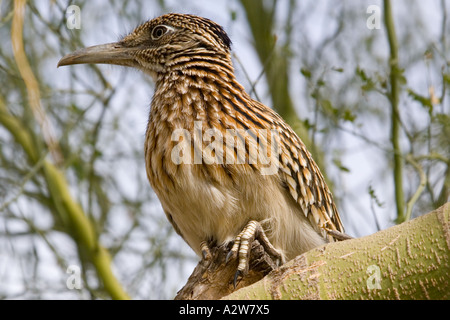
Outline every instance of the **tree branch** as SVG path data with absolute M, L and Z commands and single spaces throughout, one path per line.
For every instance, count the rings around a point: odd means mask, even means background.
M 384 20 L 387 33 L 390 51 L 389 66 L 390 64 L 390 87 L 389 98 L 391 105 L 391 140 L 393 148 L 394 166 L 393 170 L 394 175 L 395 198 L 397 210 L 397 217 L 396 222 L 401 223 L 405 221 L 403 182 L 403 162 L 400 144 L 400 134 L 401 122 L 399 108 L 399 96 L 400 92 L 399 83 L 399 79 L 401 72 L 399 67 L 398 46 L 390 0 L 384 0 Z
M 75 201 L 71 195 L 69 186 L 63 172 L 47 160 L 43 160 L 42 170 L 38 170 L 43 173 L 52 201 L 61 219 L 65 223 L 67 232 L 72 236 L 79 247 L 89 255 L 90 260 L 93 264 L 106 290 L 113 299 L 127 299 L 129 298 L 114 275 L 111 268 L 111 258 L 108 252 L 98 241 L 94 227 L 77 201 Z M 0 124 L 6 128 L 25 152 L 31 165 L 36 166 L 40 159 L 38 151 L 29 132 L 21 126 L 20 122 L 7 111 L 4 101 L 0 99 Z
M 407 222 L 362 238 L 333 243 L 314 249 L 292 260 L 278 269 L 273 271 L 261 281 L 237 291 L 224 299 L 416 299 L 441 299 L 445 300 L 450 298 L 450 203 L 449 203 L 432 212 Z
M 450 202 L 446 205 L 430 213 L 410 221 L 362 238 L 331 243 L 314 249 L 292 260 L 278 269 L 257 242 L 253 244 L 250 261 L 250 270 L 248 276 L 244 277 L 235 292 L 232 283 L 233 276 L 237 266 L 236 260 L 225 264 L 225 258 L 230 248 L 225 246 L 213 249 L 213 258 L 209 260 L 201 260 L 185 286 L 178 294 L 176 299 L 355 299 L 450 299 Z

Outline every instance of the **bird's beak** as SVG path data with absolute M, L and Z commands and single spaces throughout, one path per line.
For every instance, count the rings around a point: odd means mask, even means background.
M 124 47 L 121 43 L 117 42 L 115 43 L 103 44 L 80 49 L 65 56 L 58 62 L 58 67 L 62 66 L 78 64 L 112 64 L 126 66 L 134 66 L 135 60 L 132 54 L 136 51 L 134 48 Z

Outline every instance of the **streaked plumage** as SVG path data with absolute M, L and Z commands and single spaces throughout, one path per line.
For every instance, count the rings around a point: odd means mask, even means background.
M 177 231 L 197 254 L 201 254 L 201 243 L 205 241 L 218 244 L 233 240 L 251 219 L 260 222 L 269 240 L 288 260 L 314 247 L 333 240 L 325 230 L 344 230 L 332 196 L 318 167 L 300 139 L 284 120 L 275 112 L 249 96 L 235 78 L 230 52 L 231 41 L 221 27 L 210 20 L 191 15 L 177 14 L 167 14 L 147 22 L 138 27 L 130 34 L 117 43 L 108 45 L 120 58 L 115 60 L 109 55 L 106 60 L 80 58 L 86 51 L 77 52 L 62 59 L 60 64 L 91 63 L 111 63 L 139 68 L 153 77 L 156 83 L 146 134 L 145 147 L 145 159 L 148 178 L 169 220 Z M 263 159 L 279 168 L 274 174 L 264 175 L 263 171 L 267 166 L 253 160 L 250 150 L 259 144 L 257 139 L 268 147 L 278 140 L 279 154 L 272 152 Z M 191 160 L 203 150 L 203 161 L 199 163 L 178 163 L 173 161 L 174 152 L 181 145 L 185 146 L 184 152 L 190 152 Z M 236 133 L 234 143 L 211 149 L 212 139 L 208 139 L 211 135 L 229 137 L 229 131 Z M 266 139 L 262 133 L 274 130 L 278 135 Z M 184 138 L 173 136 L 174 132 L 184 132 Z M 233 159 L 231 163 L 219 159 Z

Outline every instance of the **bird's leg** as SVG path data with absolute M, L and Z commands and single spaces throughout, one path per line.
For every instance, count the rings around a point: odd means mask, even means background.
M 249 264 L 249 260 L 251 244 L 257 238 L 268 254 L 276 259 L 278 264 L 283 261 L 283 257 L 278 251 L 270 242 L 259 222 L 251 220 L 244 228 L 235 239 L 233 246 L 227 256 L 226 261 L 227 263 L 231 258 L 235 259 L 238 255 L 239 261 L 236 273 L 234 279 L 234 287 L 236 287 L 238 278 L 244 275 L 248 272 Z

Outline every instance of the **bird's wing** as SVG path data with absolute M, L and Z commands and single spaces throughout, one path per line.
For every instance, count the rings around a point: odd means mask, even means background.
M 289 125 L 274 111 L 255 100 L 253 100 L 256 113 L 263 118 L 266 113 L 266 121 L 271 123 L 273 128 L 278 132 L 279 149 L 279 172 L 281 179 L 286 185 L 291 195 L 301 208 L 303 212 L 313 226 L 317 226 L 324 236 L 332 240 L 331 236 L 327 235 L 327 231 L 332 230 L 344 233 L 344 229 L 337 209 L 331 193 L 319 168 L 301 140 Z

